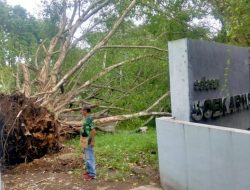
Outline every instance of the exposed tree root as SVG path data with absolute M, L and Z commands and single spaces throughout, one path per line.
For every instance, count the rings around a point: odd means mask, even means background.
M 60 124 L 55 119 L 53 115 L 47 109 L 35 104 L 33 100 L 27 98 L 23 95 L 19 93 L 14 93 L 16 94 L 8 95 L 0 94 L 0 152 L 1 162 L 5 164 L 15 164 L 23 162 L 30 161 L 34 159 L 42 156 L 49 152 L 59 150 L 59 134 L 58 132 Z

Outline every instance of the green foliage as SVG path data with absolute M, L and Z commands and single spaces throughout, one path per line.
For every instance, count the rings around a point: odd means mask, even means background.
M 146 109 L 151 105 L 160 97 L 169 90 L 169 79 L 168 70 L 167 53 L 149 49 L 122 49 L 113 48 L 109 49 L 102 49 L 92 57 L 82 70 L 79 70 L 77 76 L 74 80 L 79 79 L 77 83 L 81 84 L 94 76 L 109 66 L 143 55 L 149 56 L 138 61 L 129 63 L 107 74 L 97 81 L 94 85 L 112 87 L 113 89 L 104 88 L 100 89 L 94 87 L 90 87 L 81 93 L 81 98 L 92 97 L 88 100 L 94 104 L 119 107 L 127 111 L 111 109 L 108 113 L 114 115 L 141 111 Z M 158 5 L 152 8 L 153 2 L 151 4 L 143 3 L 139 4 L 142 8 L 132 14 L 137 14 L 138 18 L 142 15 L 146 15 L 145 23 L 138 26 L 134 24 L 133 20 L 126 20 L 112 38 L 107 45 L 118 45 L 122 44 L 129 45 L 142 45 L 155 46 L 163 49 L 167 49 L 167 41 L 186 37 L 207 39 L 209 31 L 205 28 L 197 27 L 190 27 L 190 23 L 194 17 L 199 17 L 201 14 L 198 9 L 194 11 L 195 7 L 186 8 L 187 1 L 169 1 L 169 6 L 165 7 Z M 105 35 L 105 31 L 96 31 L 88 33 L 86 41 L 92 47 Z M 145 119 L 135 119 L 120 124 L 119 127 L 133 129 L 142 125 Z M 81 50 L 74 51 L 69 53 L 70 59 L 67 58 L 67 69 L 76 62 L 74 61 L 81 59 L 74 52 L 78 52 L 80 56 Z M 170 99 L 168 98 L 153 110 L 170 111 Z M 107 29 L 113 24 L 115 17 L 109 19 L 104 23 Z M 72 85 L 68 85 L 67 90 L 71 89 Z M 82 55 L 86 53 L 83 49 Z M 69 64 L 70 60 L 74 60 Z M 145 12 L 139 10 L 146 10 Z
M 0 60 L 2 65 L 7 63 L 12 65 L 16 63 L 17 59 L 21 57 L 26 59 L 27 62 L 34 63 L 34 58 L 37 48 L 41 41 L 52 37 L 55 33 L 58 27 L 53 24 L 47 19 L 41 20 L 35 18 L 28 13 L 25 9 L 20 6 L 16 6 L 12 7 L 3 2 L 0 1 Z
M 231 0 L 230 3 L 230 7 L 228 7 L 228 25 L 230 30 L 229 32 L 229 36 L 232 41 L 238 44 L 250 46 L 250 18 L 249 14 L 250 10 L 250 1 L 242 0 L 236 2 Z
M 108 179 L 109 180 L 119 179 L 128 176 L 132 173 L 132 168 L 136 166 L 142 166 L 140 167 L 150 166 L 156 168 L 158 164 L 157 158 L 157 154 L 156 130 L 149 130 L 149 132 L 145 134 L 141 134 L 127 131 L 121 131 L 117 133 L 113 134 L 102 134 L 98 133 L 96 137 L 96 142 L 95 149 L 96 159 L 99 177 Z M 79 137 L 66 142 L 68 145 L 72 145 L 77 149 L 77 154 L 81 154 L 81 149 L 79 145 Z M 116 176 L 109 177 L 110 172 L 114 172 Z
M 133 119 L 132 119 L 128 121 L 120 122 L 116 128 L 119 130 L 119 129 L 122 130 L 133 130 L 137 129 L 137 128 L 142 126 L 145 121 L 144 122 L 144 118 L 135 118 Z
M 107 46 L 117 45 L 154 46 L 166 50 L 168 41 L 186 37 L 198 39 L 211 39 L 210 29 L 205 26 L 197 26 L 192 24 L 192 20 L 205 18 L 209 15 L 219 19 L 224 25 L 214 40 L 225 42 L 229 41 L 235 43 L 248 45 L 249 17 L 247 13 L 249 5 L 248 1 L 239 1 L 239 3 L 231 0 L 212 0 L 208 2 L 204 0 L 160 0 L 156 2 L 155 0 L 141 0 L 126 19 L 112 38 L 108 42 Z M 82 91 L 79 98 L 83 98 L 90 103 L 105 106 L 117 107 L 122 109 L 110 109 L 105 111 L 109 114 L 113 115 L 130 113 L 145 110 L 151 105 L 160 97 L 169 90 L 169 80 L 167 55 L 167 51 L 158 51 L 151 49 L 141 49 L 131 48 L 125 49 L 115 48 L 105 49 L 99 50 L 82 68 L 78 70 L 76 75 L 69 80 L 65 82 L 65 92 L 70 92 L 74 86 L 79 86 L 110 66 L 142 55 L 148 56 L 137 61 L 128 63 L 110 72 L 93 83 L 95 84 Z M 0 64 L 8 63 L 12 64 L 16 62 L 17 57 L 24 56 L 28 62 L 34 64 L 35 60 L 36 49 L 42 40 L 49 39 L 44 43 L 46 48 L 52 37 L 57 33 L 59 24 L 59 17 L 63 10 L 64 2 L 60 1 L 43 0 L 43 17 L 39 19 L 33 17 L 27 13 L 21 6 L 11 7 L 2 1 L 0 1 Z M 102 21 L 98 27 L 99 28 L 87 33 L 83 42 L 86 46 L 76 46 L 69 51 L 65 59 L 58 77 L 59 79 L 80 60 L 88 53 L 91 48 L 106 35 L 118 17 L 130 1 L 112 1 L 110 6 L 101 11 L 98 19 Z M 138 127 L 144 122 L 144 118 L 140 119 L 135 119 L 122 123 L 118 126 L 131 129 Z M 151 111 L 170 111 L 170 100 L 169 97 Z M 41 65 L 45 54 L 42 46 L 38 54 L 38 65 Z M 56 52 L 52 57 L 51 65 L 52 67 L 58 55 Z M 61 40 L 55 50 L 59 50 Z M 95 111 L 99 112 L 103 110 L 97 108 Z M 91 1 L 84 1 L 83 3 L 87 4 Z M 73 4 L 70 4 L 68 8 L 72 8 Z M 33 80 L 35 74 L 33 73 L 31 76 Z
M 12 76 L 13 72 L 13 68 L 9 66 L 1 66 L 0 64 L 0 92 L 5 93 L 9 93 L 13 91 L 14 89 L 14 84 L 15 82 L 13 74 Z
M 250 18 L 249 14 L 250 8 L 250 1 L 248 0 L 241 0 L 237 1 L 233 0 L 211 0 L 212 7 L 213 9 L 213 13 L 216 18 L 219 19 L 222 25 L 222 28 L 217 37 L 216 40 L 227 43 L 231 43 L 239 45 L 248 46 L 250 45 Z

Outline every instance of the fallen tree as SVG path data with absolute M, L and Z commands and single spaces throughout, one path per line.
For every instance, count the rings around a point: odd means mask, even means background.
M 161 107 L 161 112 L 152 112 L 151 110 L 161 103 L 160 102 L 167 98 L 168 95 L 169 97 L 169 92 L 167 92 L 158 99 L 150 106 L 144 111 L 142 111 L 137 113 L 127 114 L 112 116 L 96 116 L 96 118 L 94 121 L 98 129 L 105 132 L 114 132 L 115 128 L 114 124 L 115 125 L 120 121 L 124 121 L 135 118 L 139 117 L 143 117 L 150 116 L 149 120 L 152 120 L 152 117 L 161 116 L 171 117 L 171 113 L 165 112 L 164 113 L 162 108 Z M 61 121 L 59 122 L 63 125 L 62 126 L 60 133 L 61 135 L 74 134 L 78 134 L 82 125 L 82 121 Z M 73 111 L 71 112 L 78 111 L 82 108 L 77 108 L 73 109 L 66 110 L 63 112 Z M 96 106 L 97 105 L 92 105 L 92 107 Z M 110 107 L 107 108 L 110 109 Z
M 99 109 L 95 116 L 97 116 L 95 120 L 96 124 L 111 123 L 127 120 L 137 117 L 153 116 L 169 116 L 169 113 L 152 111 L 152 108 L 168 95 L 162 97 L 148 109 L 144 111 L 133 111 L 126 109 L 121 106 L 116 106 L 113 100 L 111 102 L 103 99 L 97 103 L 98 98 L 96 94 L 101 93 L 103 89 L 107 89 L 111 93 L 115 91 L 122 93 L 117 100 L 129 96 L 132 91 L 135 91 L 146 83 L 163 75 L 165 73 L 160 73 L 154 74 L 138 84 L 136 83 L 138 77 L 135 78 L 131 88 L 124 90 L 120 90 L 107 84 L 96 84 L 98 81 L 112 72 L 119 69 L 127 64 L 141 62 L 157 57 L 153 54 L 145 53 L 145 49 L 163 53 L 165 58 L 166 50 L 152 46 L 122 45 L 108 45 L 109 41 L 119 28 L 125 18 L 138 2 L 135 0 L 125 2 L 125 8 L 119 9 L 116 19 L 111 27 L 102 33 L 103 37 L 89 48 L 85 48 L 80 57 L 73 65 L 62 72 L 62 67 L 71 50 L 73 49 L 83 40 L 87 33 L 92 31 L 103 21 L 99 19 L 100 15 L 107 21 L 111 18 L 103 12 L 116 7 L 116 1 L 107 0 L 85 1 L 80 1 L 76 0 L 68 1 L 62 1 L 46 1 L 49 8 L 56 7 L 53 14 L 58 20 L 58 30 L 56 35 L 49 41 L 44 40 L 39 46 L 36 56 L 41 54 L 42 60 L 35 59 L 36 64 L 28 63 L 17 64 L 16 85 L 22 94 L 18 93 L 10 95 L 1 95 L 0 100 L 0 107 L 1 151 L 0 153 L 5 163 L 10 164 L 14 164 L 31 160 L 42 156 L 50 151 L 55 151 L 59 149 L 59 136 L 66 134 L 77 134 L 82 121 L 73 121 L 57 120 L 65 113 L 79 111 L 81 103 L 87 104 L 93 107 L 98 107 Z M 102 70 L 96 73 L 88 79 L 80 80 L 79 78 L 93 56 L 99 52 L 110 48 L 123 49 L 142 49 L 142 53 L 129 57 L 124 60 L 120 60 L 107 66 L 104 58 Z M 112 109 L 118 110 L 123 112 L 117 115 L 111 116 L 107 113 Z M 78 102 L 78 108 L 71 107 L 71 104 L 76 98 Z M 76 37 L 80 28 L 84 28 L 80 36 Z M 83 93 L 85 98 L 78 99 Z M 102 105 L 103 101 L 108 104 Z M 89 27 L 85 28 L 87 22 Z M 138 76 L 142 73 L 139 71 Z
M 17 164 L 23 162 L 27 162 L 43 156 L 49 152 L 54 152 L 60 150 L 59 136 L 75 135 L 79 134 L 80 128 L 82 124 L 82 121 L 57 121 L 53 113 L 50 112 L 45 108 L 36 103 L 36 99 L 28 98 L 24 95 L 20 93 L 15 93 L 11 95 L 0 94 L 0 153 L 1 163 L 6 164 Z M 131 119 L 136 117 L 155 116 L 171 116 L 171 113 L 161 112 L 151 112 L 149 111 L 168 95 L 168 93 L 166 93 L 158 100 L 146 110 L 138 113 L 118 115 L 100 118 L 96 118 L 94 121 L 99 129 L 103 130 L 103 125 L 108 126 L 114 123 Z
M 112 116 L 98 119 L 95 119 L 94 122 L 97 126 L 97 129 L 99 125 L 106 124 L 114 123 L 115 122 L 128 120 L 136 117 L 155 116 L 163 116 L 170 117 L 171 115 L 171 113 L 163 112 L 139 112 L 137 113 L 129 114 Z M 71 133 L 71 134 L 75 133 L 79 133 L 80 129 L 80 128 L 82 125 L 82 121 L 69 121 L 65 122 L 61 121 L 62 127 L 60 133 L 63 134 Z

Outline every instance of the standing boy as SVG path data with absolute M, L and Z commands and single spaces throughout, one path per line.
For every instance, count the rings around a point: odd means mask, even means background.
M 95 179 L 96 177 L 95 157 L 94 154 L 95 136 L 96 131 L 95 130 L 95 126 L 93 122 L 93 117 L 89 114 L 91 114 L 91 108 L 86 106 L 82 108 L 81 112 L 84 117 L 84 121 L 82 126 L 81 129 L 81 138 L 86 138 L 87 140 L 86 146 L 83 146 L 83 150 L 85 155 L 86 168 L 86 172 L 83 175 L 84 180 L 88 180 Z

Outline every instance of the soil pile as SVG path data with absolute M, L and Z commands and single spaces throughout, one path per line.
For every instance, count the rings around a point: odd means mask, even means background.
M 59 139 L 58 130 L 60 125 L 55 119 L 53 115 L 47 109 L 35 104 L 34 100 L 26 98 L 23 94 L 16 93 L 11 95 L 0 94 L 0 153 L 1 163 L 5 165 L 11 165 L 31 161 L 34 159 L 39 158 L 43 156 L 49 152 L 55 152 L 59 150 Z

